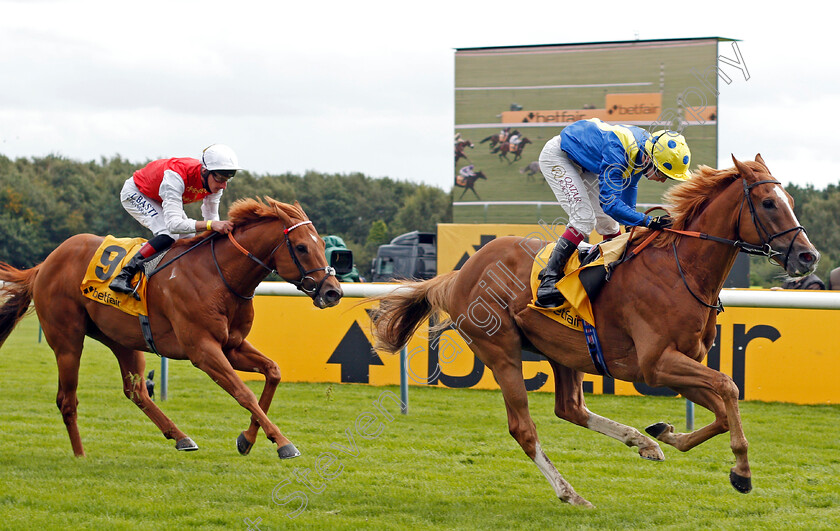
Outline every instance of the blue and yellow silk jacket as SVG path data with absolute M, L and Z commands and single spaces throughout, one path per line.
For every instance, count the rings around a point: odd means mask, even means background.
M 598 175 L 600 188 L 599 197 L 601 207 L 605 213 L 620 223 L 627 225 L 648 225 L 649 217 L 635 210 L 639 179 L 642 175 L 642 158 L 645 142 L 650 136 L 648 132 L 636 126 L 620 125 L 610 125 L 596 118 L 576 122 L 561 131 L 561 146 L 563 151 L 584 170 Z

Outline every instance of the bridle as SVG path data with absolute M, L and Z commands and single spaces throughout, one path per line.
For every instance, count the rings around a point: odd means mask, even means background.
M 781 252 L 775 251 L 770 247 L 770 243 L 776 238 L 793 231 L 797 231 L 793 238 L 784 256 L 783 268 L 787 269 L 789 256 L 792 251 L 795 240 L 799 233 L 806 233 L 805 228 L 800 225 L 771 235 L 764 225 L 758 217 L 753 203 L 750 199 L 750 192 L 755 186 L 763 184 L 776 184 L 781 186 L 780 182 L 771 179 L 759 181 L 748 185 L 745 179 L 743 180 L 744 194 L 739 210 L 738 223 L 736 226 L 736 237 L 740 242 L 740 222 L 743 211 L 744 203 L 748 205 L 753 224 L 762 242 L 761 247 L 753 246 L 742 241 L 739 249 L 749 254 L 762 255 L 772 259 L 782 256 Z
M 284 227 L 284 239 L 290 255 L 298 270 L 301 277 L 297 280 L 283 279 L 295 286 L 299 290 L 310 296 L 319 293 L 325 281 L 331 276 L 335 276 L 335 269 L 329 266 L 307 270 L 303 267 L 288 236 L 289 232 L 298 227 L 313 223 L 307 219 L 288 228 Z M 275 273 L 276 269 L 271 268 L 264 262 L 244 248 L 234 237 L 233 232 L 229 232 L 228 237 L 235 248 L 270 273 Z M 211 241 L 211 252 L 218 274 L 229 291 L 241 299 L 248 300 L 253 299 L 254 295 L 244 296 L 235 291 L 226 281 L 216 258 L 213 241 Z M 319 282 L 309 274 L 324 270 L 325 274 Z M 266 262 L 270 259 L 284 242 L 279 242 L 269 254 Z
M 654 231 L 636 248 L 623 256 L 619 261 L 620 263 L 630 259 L 639 253 L 658 236 L 661 230 L 691 237 L 718 242 L 736 247 L 741 252 L 753 255 L 765 256 L 770 260 L 784 256 L 783 268 L 787 269 L 789 256 L 792 251 L 795 240 L 799 233 L 806 233 L 805 228 L 800 225 L 772 234 L 767 229 L 758 217 L 755 207 L 751 199 L 751 192 L 754 187 L 764 184 L 776 184 L 781 186 L 781 182 L 771 179 L 763 180 L 748 184 L 745 178 L 741 175 L 744 191 L 739 209 L 735 230 L 736 240 L 719 237 L 695 231 L 687 231 L 668 228 Z M 740 234 L 740 226 L 745 204 L 747 204 L 753 224 L 761 241 L 761 245 L 751 244 L 742 240 Z M 695 294 L 688 284 L 677 254 L 676 242 L 672 242 L 673 251 L 678 270 L 687 289 L 696 300 L 708 308 L 716 309 L 718 313 L 723 312 L 723 306 L 719 297 L 716 305 L 708 304 Z M 776 238 L 793 231 L 798 231 L 792 239 L 786 253 L 773 250 L 770 243 Z M 632 231 L 630 237 L 632 241 Z

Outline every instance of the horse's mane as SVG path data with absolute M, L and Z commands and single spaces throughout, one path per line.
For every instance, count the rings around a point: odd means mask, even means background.
M 306 220 L 308 219 L 299 204 L 295 203 L 294 205 L 283 203 L 266 196 L 264 201 L 257 199 L 250 198 L 240 199 L 234 202 L 229 210 L 228 219 L 238 226 L 245 224 L 270 218 L 281 218 L 280 212 L 293 219 Z
M 738 178 L 739 174 L 737 168 L 733 167 L 721 170 L 702 165 L 698 169 L 692 172 L 690 179 L 672 187 L 664 194 L 663 199 L 673 220 L 673 229 L 684 230 L 704 210 L 708 203 Z M 669 245 L 679 236 L 673 233 L 665 233 L 656 240 L 655 245 L 660 246 Z M 759 162 L 751 161 L 742 162 L 751 169 L 759 173 L 769 173 L 768 169 Z
M 265 195 L 264 201 L 259 199 L 247 198 L 236 200 L 229 209 L 228 218 L 235 226 L 239 226 L 267 219 L 277 219 L 281 217 L 281 211 L 292 219 L 307 220 L 308 218 L 297 202 L 293 205 L 280 202 Z M 195 237 L 178 239 L 173 246 L 185 246 L 192 245 L 213 233 L 206 232 L 197 234 Z

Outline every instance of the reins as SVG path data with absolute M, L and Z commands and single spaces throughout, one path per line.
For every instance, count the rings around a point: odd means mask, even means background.
M 744 191 L 739 209 L 738 220 L 735 228 L 736 240 L 719 237 L 696 231 L 690 231 L 667 228 L 651 231 L 647 238 L 635 248 L 628 251 L 636 227 L 632 228 L 627 246 L 621 258 L 611 266 L 616 266 L 629 260 L 638 255 L 664 231 L 695 238 L 721 243 L 735 247 L 738 251 L 746 254 L 762 256 L 772 259 L 784 256 L 784 267 L 786 267 L 796 236 L 792 238 L 786 254 L 773 250 L 770 243 L 773 239 L 793 231 L 806 232 L 803 226 L 797 226 L 771 235 L 758 217 L 755 208 L 750 198 L 751 189 L 762 184 L 781 184 L 778 180 L 762 180 L 748 185 L 741 175 Z M 762 244 L 756 245 L 743 241 L 740 237 L 740 223 L 745 202 L 748 206 L 752 220 Z M 720 313 L 725 309 L 719 297 L 716 305 L 709 304 L 702 300 L 691 288 L 688 283 L 678 257 L 676 242 L 672 242 L 673 251 L 676 264 L 682 280 L 689 293 L 701 304 Z
M 288 235 L 294 229 L 304 225 L 311 224 L 310 220 L 306 220 L 284 229 L 284 239 L 291 257 L 300 274 L 300 280 L 285 280 L 294 285 L 299 290 L 309 295 L 319 292 L 327 278 L 336 274 L 334 268 L 328 266 L 306 270 L 300 262 Z M 247 257 L 257 263 L 270 273 L 275 273 L 276 269 L 271 268 L 237 242 L 231 231 L 227 236 L 235 248 Z M 213 244 L 211 242 L 211 252 L 218 273 L 226 287 L 236 296 L 245 300 L 253 299 L 255 292 L 249 296 L 244 296 L 235 291 L 227 282 L 222 272 L 215 255 Z M 318 271 L 326 271 L 320 282 L 313 279 L 310 274 Z M 269 259 L 278 250 L 283 242 L 279 242 L 269 254 Z
M 311 224 L 310 220 L 306 220 L 287 228 L 284 226 L 284 239 L 291 257 L 300 274 L 300 280 L 285 280 L 294 285 L 299 290 L 309 295 L 319 292 L 327 278 L 335 275 L 335 269 L 329 266 L 307 270 L 303 267 L 288 236 L 289 232 L 296 228 L 304 225 Z M 193 250 L 209 242 L 214 265 L 220 278 L 229 291 L 239 298 L 246 300 L 252 300 L 255 295 L 246 296 L 237 292 L 226 280 L 217 259 L 215 251 L 215 241 L 221 233 L 214 233 L 208 237 L 193 245 L 185 251 L 157 268 L 147 276 L 150 277 Z M 265 262 L 243 247 L 235 238 L 233 232 L 229 232 L 228 238 L 235 248 L 244 255 L 258 264 L 269 273 L 275 273 L 276 269 L 269 267 Z M 325 271 L 325 276 L 318 282 L 309 275 L 318 271 Z M 280 247 L 283 242 L 279 242 L 266 257 L 267 262 Z

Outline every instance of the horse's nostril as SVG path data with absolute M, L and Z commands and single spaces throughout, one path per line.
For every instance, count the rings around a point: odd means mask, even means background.
M 341 298 L 341 294 L 336 290 L 330 289 L 332 290 L 328 290 L 325 296 L 325 299 L 330 302 L 334 302 L 340 299 Z
M 811 253 L 807 252 L 804 252 L 800 254 L 800 259 L 805 263 L 810 263 L 814 261 L 815 257 Z

